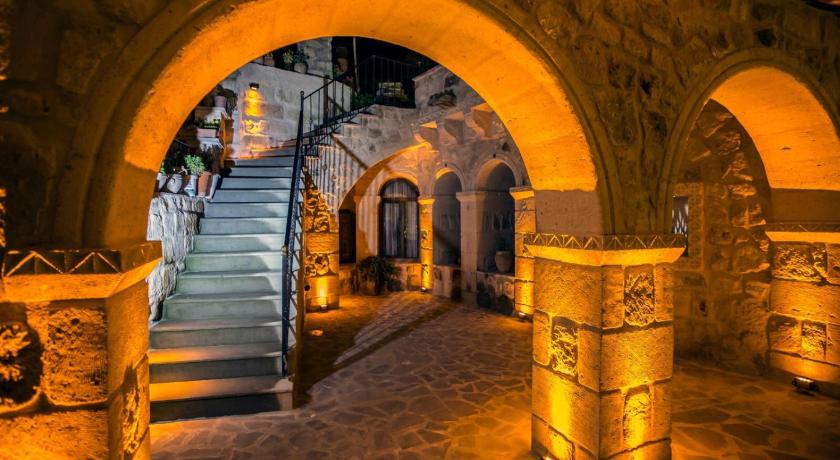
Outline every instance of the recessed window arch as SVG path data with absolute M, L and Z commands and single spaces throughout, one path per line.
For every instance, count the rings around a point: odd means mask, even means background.
M 417 259 L 419 255 L 419 208 L 418 203 L 419 193 L 417 188 L 410 182 L 404 179 L 395 179 L 386 183 L 381 190 L 380 194 L 379 225 L 379 252 L 382 257 L 410 259 Z

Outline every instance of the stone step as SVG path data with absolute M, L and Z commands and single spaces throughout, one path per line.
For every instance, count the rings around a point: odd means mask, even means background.
M 219 379 L 198 380 L 185 382 L 156 383 L 150 384 L 151 409 L 151 421 L 156 422 L 201 417 L 214 417 L 238 414 L 247 414 L 291 409 L 292 401 L 292 383 L 288 378 L 272 375 Z
M 239 190 L 288 190 L 291 186 L 291 178 L 268 178 L 246 177 L 223 177 L 221 181 L 220 190 L 230 190 L 234 189 Z
M 156 323 L 150 330 L 150 348 L 174 348 L 231 345 L 280 341 L 282 336 L 282 323 L 279 316 L 262 318 L 218 319 L 186 320 L 178 321 L 167 320 Z M 291 330 L 289 335 L 290 345 L 294 343 L 294 335 Z
M 289 208 L 288 202 L 284 203 L 222 203 L 214 202 L 206 205 L 205 210 L 205 218 L 224 217 L 284 217 L 288 214 Z
M 234 252 L 212 253 L 192 253 L 188 254 L 185 260 L 185 266 L 187 271 L 192 273 L 207 272 L 232 271 L 278 271 L 282 269 L 283 255 L 278 251 L 276 252 Z
M 273 167 L 259 166 L 238 166 L 233 168 L 232 168 L 228 177 L 250 177 L 273 178 L 292 178 L 292 166 Z
M 205 272 L 197 273 L 185 272 L 180 274 L 177 279 L 175 292 L 179 294 L 215 294 L 238 293 L 267 292 L 280 293 L 282 275 L 280 271 L 220 271 L 218 272 Z
M 226 161 L 226 165 L 233 168 L 241 166 L 258 167 L 289 167 L 293 166 L 294 159 L 293 155 L 294 151 L 290 150 L 290 154 L 270 157 L 260 157 L 245 159 L 234 159 Z
M 214 195 L 211 203 L 285 203 L 289 202 L 290 190 L 217 190 Z
M 280 340 L 271 342 L 237 345 L 159 349 L 149 349 L 150 383 L 219 379 L 265 375 L 280 375 L 282 371 Z
M 276 293 L 268 292 L 257 293 L 219 294 L 176 294 L 164 300 L 164 319 L 171 320 L 215 319 L 228 318 L 268 317 L 281 316 L 281 296 Z
M 273 218 L 203 218 L 199 220 L 200 234 L 215 235 L 231 234 L 233 235 L 274 233 L 275 234 L 284 234 L 286 227 L 286 220 L 283 216 Z
M 224 234 L 220 235 L 204 234 L 199 234 L 194 236 L 193 249 L 193 253 L 203 253 L 264 251 L 277 251 L 281 250 L 284 242 L 284 233 L 275 233 L 273 234 L 252 234 L 232 235 Z

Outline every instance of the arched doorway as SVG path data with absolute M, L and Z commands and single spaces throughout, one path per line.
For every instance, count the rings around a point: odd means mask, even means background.
M 434 264 L 460 266 L 461 253 L 460 205 L 454 195 L 462 191 L 461 181 L 454 172 L 447 172 L 437 179 L 434 192 L 434 209 L 433 222 L 434 244 Z
M 514 243 L 514 201 L 509 189 L 516 187 L 516 180 L 513 172 L 509 166 L 503 162 L 496 160 L 490 162 L 483 167 L 477 179 L 477 189 L 482 195 L 483 212 L 481 213 L 480 234 L 478 246 L 478 271 L 498 273 L 509 273 L 513 267 L 508 263 L 501 267 L 495 258 L 498 252 L 508 252 L 512 254 Z

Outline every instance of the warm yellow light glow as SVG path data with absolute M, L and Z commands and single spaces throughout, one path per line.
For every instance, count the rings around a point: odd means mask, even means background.
M 264 115 L 263 106 L 263 99 L 258 89 L 250 88 L 245 92 L 244 105 L 244 115 L 251 117 L 260 117 Z

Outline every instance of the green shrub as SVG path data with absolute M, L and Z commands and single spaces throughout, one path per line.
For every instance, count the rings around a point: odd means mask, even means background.
M 375 295 L 380 295 L 386 286 L 391 284 L 396 280 L 397 268 L 390 260 L 376 256 L 371 256 L 361 261 L 357 267 L 358 272 L 363 281 L 374 282 Z
M 207 170 L 206 166 L 202 157 L 198 155 L 186 155 L 184 158 L 185 164 L 191 175 L 198 175 Z

